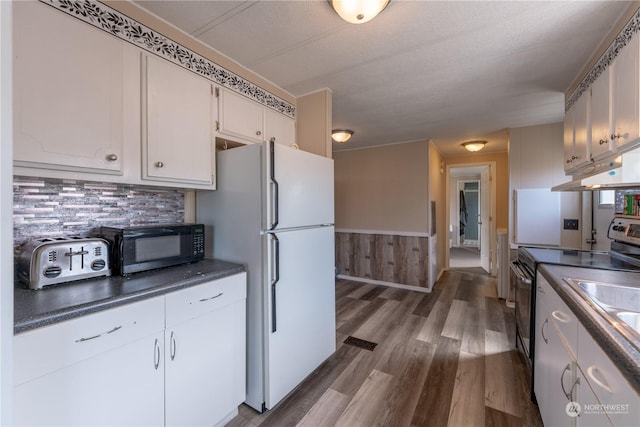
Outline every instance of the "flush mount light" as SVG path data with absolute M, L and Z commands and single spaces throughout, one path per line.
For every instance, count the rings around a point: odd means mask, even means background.
M 353 131 L 346 129 L 335 129 L 333 130 L 332 131 L 332 139 L 336 142 L 340 143 L 344 143 L 348 141 L 351 137 L 353 135 Z
M 479 140 L 475 140 L 473 141 L 469 141 L 462 144 L 463 146 L 467 151 L 474 152 L 481 151 L 479 150 L 483 149 L 487 141 Z
M 390 2 L 390 0 L 327 0 L 336 13 L 347 22 L 355 24 L 361 24 L 369 21 L 379 14 Z

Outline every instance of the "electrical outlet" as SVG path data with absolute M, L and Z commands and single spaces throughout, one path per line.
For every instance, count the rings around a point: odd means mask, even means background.
M 564 229 L 567 230 L 578 230 L 579 228 L 578 223 L 578 219 L 564 219 Z

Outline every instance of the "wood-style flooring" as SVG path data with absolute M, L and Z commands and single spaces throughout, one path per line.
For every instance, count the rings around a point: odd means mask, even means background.
M 515 347 L 515 323 L 513 311 L 497 298 L 496 280 L 479 269 L 453 269 L 444 273 L 431 294 L 341 280 L 336 281 L 337 351 L 285 399 L 272 410 L 261 415 L 244 404 L 228 426 L 312 426 L 542 426 L 537 406 L 529 401 L 529 388 L 524 362 Z M 377 343 L 372 352 L 343 342 L 348 336 Z

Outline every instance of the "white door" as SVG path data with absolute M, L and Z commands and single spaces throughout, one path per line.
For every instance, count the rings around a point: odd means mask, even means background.
M 267 284 L 265 318 L 265 404 L 267 409 L 272 408 L 318 366 L 335 351 L 335 292 L 334 227 L 320 227 L 310 229 L 266 234 L 265 239 L 269 261 L 267 267 Z
M 490 272 L 491 270 L 491 247 L 490 243 L 491 215 L 491 197 L 490 182 L 491 168 L 488 166 L 483 168 L 481 172 L 480 193 L 480 242 L 481 266 L 485 271 Z
M 264 158 L 266 162 L 265 170 L 267 174 L 265 199 L 267 208 L 265 229 L 282 229 L 334 223 L 334 167 L 332 159 L 327 158 L 279 144 L 267 142 L 265 146 L 266 154 Z

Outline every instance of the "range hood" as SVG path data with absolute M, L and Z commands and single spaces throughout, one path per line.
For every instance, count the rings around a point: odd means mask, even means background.
M 581 174 L 573 177 L 571 181 L 552 187 L 551 191 L 587 191 L 603 189 L 623 189 L 633 187 L 640 188 L 640 147 L 619 156 L 614 159 L 599 163 L 595 163 L 584 168 Z

